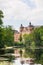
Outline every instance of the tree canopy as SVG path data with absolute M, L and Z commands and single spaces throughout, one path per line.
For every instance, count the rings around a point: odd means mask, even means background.
M 36 62 L 39 63 L 40 63 L 40 59 L 43 58 L 42 55 L 43 57 L 43 50 L 42 52 L 43 48 L 43 26 L 40 27 L 36 28 L 35 28 L 31 34 L 25 34 L 24 36 L 25 46 L 25 50 L 26 54 L 30 57 L 36 58 Z
M 3 24 L 2 19 L 4 16 L 3 17 L 3 13 L 0 9 L 0 25 L 2 25 Z

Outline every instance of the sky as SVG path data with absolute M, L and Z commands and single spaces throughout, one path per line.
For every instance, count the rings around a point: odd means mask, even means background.
M 33 25 L 37 26 L 38 25 L 43 25 L 43 0 L 0 0 L 0 10 L 2 10 L 4 14 L 4 18 L 3 19 L 4 26 L 10 25 L 15 29 L 19 30 L 20 25 L 23 24 L 24 26 L 28 26 L 30 21 Z

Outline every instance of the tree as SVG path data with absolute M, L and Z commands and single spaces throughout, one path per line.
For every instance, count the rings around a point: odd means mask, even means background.
M 34 54 L 35 54 L 36 62 L 39 63 L 40 61 L 40 60 L 42 53 L 42 43 L 41 36 L 40 32 L 41 34 L 40 28 L 42 27 L 38 28 L 35 29 L 33 35 L 34 33 L 34 39 L 33 37 L 35 44 L 35 49 L 36 47 Z
M 3 31 L 4 31 L 2 27 L 2 23 L 3 23 L 2 19 L 4 16 L 3 17 L 3 13 L 0 9 L 0 48 L 3 48 L 4 47 L 3 40 Z
M 5 28 L 4 31 L 4 39 L 3 44 L 4 42 L 5 46 L 13 46 L 14 44 L 14 34 L 11 26 L 9 26 Z
M 25 57 L 32 57 L 31 53 L 32 55 L 32 52 L 31 45 L 33 41 L 33 39 L 32 41 L 33 37 L 32 34 L 26 34 L 22 37 L 24 37 L 25 45 Z
M 19 39 L 21 43 L 22 41 L 22 34 L 20 34 L 20 38 Z
M 4 18 L 3 13 L 0 9 L 0 26 L 1 26 L 3 22 L 2 21 L 3 16 Z
M 2 19 L 4 16 L 3 17 L 3 13 L 0 9 L 0 56 L 2 57 L 8 58 L 9 62 L 13 62 L 11 61 L 14 60 L 14 56 L 11 55 L 11 53 L 14 53 L 11 51 L 15 51 L 13 49 L 9 50 L 6 49 L 6 47 L 13 46 L 14 44 L 13 45 L 14 41 L 14 33 L 11 26 L 5 27 L 2 26 L 3 22 Z M 10 57 L 9 54 L 9 52 L 10 53 Z M 6 56 L 7 53 L 8 55 Z M 3 55 L 4 53 L 5 55 Z M 1 56 L 1 55 L 2 55 L 3 56 Z
M 43 55 L 43 50 L 42 52 L 43 48 L 42 49 L 43 45 L 43 42 L 42 44 L 43 38 L 43 30 L 42 32 L 43 28 L 43 27 L 38 27 L 40 28 L 35 28 L 35 30 L 33 30 L 33 33 L 24 35 L 25 45 L 26 47 L 25 48 L 26 54 L 30 57 L 36 58 L 35 62 L 37 63 L 41 63 L 40 60 Z
M 3 46 L 3 30 L 0 26 L 0 48 L 4 47 Z

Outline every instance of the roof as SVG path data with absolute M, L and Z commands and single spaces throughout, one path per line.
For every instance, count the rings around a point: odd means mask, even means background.
M 31 23 L 31 21 L 28 26 L 29 27 L 34 27 Z
M 13 30 L 14 33 L 19 33 L 18 30 Z

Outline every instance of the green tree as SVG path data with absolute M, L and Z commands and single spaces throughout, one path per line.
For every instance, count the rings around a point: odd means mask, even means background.
M 3 30 L 0 26 L 0 48 L 4 47 L 3 46 L 2 40 L 3 36 Z
M 5 27 L 2 26 L 3 22 L 2 19 L 4 16 L 3 17 L 3 13 L 0 9 L 0 56 L 3 55 L 3 57 L 8 58 L 9 59 L 9 63 L 10 61 L 11 63 L 14 58 L 15 57 L 11 56 L 11 53 L 14 53 L 11 51 L 15 51 L 11 49 L 12 50 L 7 50 L 6 47 L 13 46 L 14 44 L 13 45 L 14 41 L 14 33 L 11 26 Z M 9 55 L 6 56 L 2 54 L 9 54 L 10 52 L 10 58 Z
M 25 45 L 25 56 L 28 57 L 32 57 L 32 54 L 31 56 L 32 52 L 31 45 L 33 41 L 33 37 L 32 34 L 26 34 L 22 37 L 24 37 Z
M 2 19 L 4 16 L 3 17 L 3 13 L 0 9 L 0 48 L 4 47 L 3 40 L 3 30 L 4 32 L 2 25 L 3 22 Z
M 34 62 L 40 63 L 40 60 L 43 54 L 42 50 L 43 50 L 42 46 L 43 48 L 43 30 L 42 32 L 43 28 L 43 27 L 38 27 L 40 28 L 35 28 L 35 30 L 33 30 L 33 33 L 24 35 L 25 44 L 25 48 L 26 54 L 30 57 L 36 58 L 36 61 Z
M 33 39 L 35 43 L 35 50 L 34 55 L 35 53 L 36 62 L 39 63 L 40 61 L 41 55 L 43 54 L 42 51 L 42 44 L 41 33 L 41 29 L 40 28 L 42 27 L 38 28 L 35 29 L 33 35 L 34 33 L 34 38 Z
M 20 34 L 20 38 L 19 39 L 21 43 L 22 41 L 22 34 Z
M 0 27 L 3 23 L 2 18 L 4 17 L 3 14 L 3 13 L 0 9 Z
M 4 42 L 5 46 L 13 46 L 14 44 L 14 33 L 11 26 L 9 26 L 5 28 L 4 31 L 4 39 L 3 44 Z

